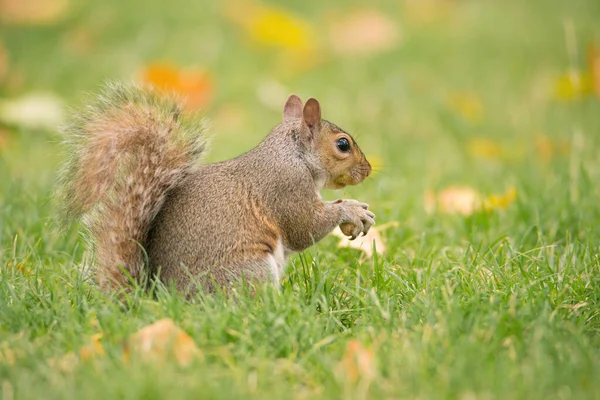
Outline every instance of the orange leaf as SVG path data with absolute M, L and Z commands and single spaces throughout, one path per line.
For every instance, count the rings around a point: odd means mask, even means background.
M 144 83 L 150 84 L 162 90 L 175 92 L 186 100 L 186 108 L 193 110 L 203 108 L 207 106 L 213 94 L 213 84 L 206 70 L 200 69 L 181 70 L 169 65 L 159 64 L 155 64 L 145 68 L 142 72 L 142 79 Z
M 79 353 L 82 360 L 86 361 L 91 359 L 97 356 L 102 356 L 105 354 L 104 349 L 100 341 L 101 337 L 102 339 L 103 334 L 99 333 L 94 335 L 91 337 L 92 343 L 80 349 Z
M 338 368 L 340 372 L 345 378 L 354 383 L 363 380 L 370 382 L 375 377 L 376 372 L 374 356 L 374 352 L 372 348 L 366 348 L 359 340 L 350 340 L 348 343 L 343 357 L 339 364 Z
M 180 366 L 187 366 L 196 358 L 202 356 L 200 351 L 191 337 L 177 326 L 171 319 L 163 319 L 143 328 L 135 334 L 130 337 L 128 341 L 128 348 L 135 354 L 146 360 L 153 361 L 166 362 L 173 357 Z
M 339 54 L 358 55 L 375 53 L 385 51 L 391 49 L 397 45 L 400 37 L 397 25 L 387 16 L 375 10 L 363 10 L 354 12 L 339 19 L 333 22 L 329 28 L 330 44 L 334 52 Z
M 70 0 L 0 0 L 0 20 L 11 24 L 30 25 L 39 25 L 52 24 L 57 22 L 64 18 L 69 8 Z
M 591 45 L 588 51 L 588 67 L 590 72 L 591 82 L 592 89 L 596 96 L 600 99 L 600 44 L 596 43 Z

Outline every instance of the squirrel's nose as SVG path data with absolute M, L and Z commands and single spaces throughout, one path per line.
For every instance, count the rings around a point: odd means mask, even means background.
M 365 167 L 365 177 L 367 177 L 371 174 L 372 170 L 371 164 L 365 158 L 365 163 L 364 161 Z

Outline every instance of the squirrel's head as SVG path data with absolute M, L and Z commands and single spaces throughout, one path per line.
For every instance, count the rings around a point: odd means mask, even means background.
M 370 164 L 352 136 L 331 122 L 321 119 L 321 110 L 319 102 L 311 97 L 304 105 L 298 96 L 293 94 L 288 97 L 283 110 L 283 121 L 288 122 L 298 118 L 302 121 L 299 133 L 300 139 L 309 150 L 317 157 L 319 166 L 328 174 L 324 187 L 331 189 L 340 189 L 348 185 L 355 185 L 360 183 L 372 173 Z

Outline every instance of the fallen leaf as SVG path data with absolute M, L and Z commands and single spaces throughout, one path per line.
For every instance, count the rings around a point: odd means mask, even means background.
M 473 138 L 468 141 L 467 147 L 469 154 L 480 157 L 485 159 L 496 160 L 500 159 L 504 157 L 505 151 L 497 142 L 490 139 L 480 138 Z
M 483 203 L 483 209 L 487 211 L 502 209 L 504 209 L 513 204 L 517 196 L 517 192 L 516 188 L 512 187 L 502 194 L 491 195 L 486 198 Z
M 373 349 L 365 347 L 359 340 L 350 340 L 347 345 L 343 357 L 338 365 L 338 372 L 344 379 L 354 383 L 361 381 L 368 383 L 372 381 L 376 375 L 376 368 Z
M 163 319 L 143 328 L 135 334 L 130 337 L 127 343 L 127 350 L 126 354 L 134 354 L 147 361 L 158 362 L 164 363 L 173 357 L 180 366 L 187 366 L 195 359 L 202 356 L 200 351 L 191 337 L 177 326 L 171 319 Z
M 506 193 L 492 195 L 484 197 L 474 189 L 470 187 L 453 186 L 443 190 L 437 194 L 431 191 L 426 193 L 424 201 L 424 208 L 429 213 L 438 212 L 448 214 L 461 214 L 467 216 L 472 214 L 477 211 L 490 211 L 503 209 L 514 203 L 517 193 L 516 188 L 509 188 Z
M 330 46 L 335 53 L 345 55 L 363 55 L 381 52 L 394 48 L 399 42 L 400 36 L 397 24 L 392 20 L 381 12 L 374 10 L 359 10 L 351 13 L 333 21 L 329 28 L 329 36 Z
M 482 200 L 480 195 L 473 189 L 469 187 L 449 187 L 438 193 L 430 192 L 432 191 L 426 193 L 424 204 L 425 210 L 430 213 L 437 211 L 449 214 L 459 213 L 465 215 L 471 215 L 477 207 L 481 204 Z
M 571 150 L 571 146 L 570 142 L 566 141 L 554 141 L 547 136 L 542 134 L 540 134 L 535 136 L 534 143 L 535 149 L 541 160 L 546 162 L 558 155 L 569 155 Z
M 244 30 L 245 36 L 252 45 L 259 48 L 272 49 L 278 51 L 276 62 L 277 69 L 287 75 L 291 75 L 308 70 L 323 61 L 323 56 L 319 51 L 317 43 L 317 36 L 312 26 L 305 20 L 282 8 L 266 6 L 252 1 L 244 1 L 235 0 L 226 3 L 224 13 L 227 18 Z
M 574 100 L 590 94 L 593 92 L 593 86 L 592 79 L 589 73 L 577 71 L 574 70 L 563 76 L 558 77 L 555 82 L 555 97 L 560 100 Z
M 314 49 L 314 42 L 315 34 L 312 28 L 308 22 L 299 18 L 288 11 L 281 8 L 270 7 L 251 2 L 245 2 L 235 1 L 227 3 L 225 14 L 232 21 L 243 28 L 252 42 L 257 45 L 263 47 L 271 47 L 296 51 L 301 52 L 306 52 Z
M 367 258 L 372 258 L 375 250 L 379 254 L 384 254 L 386 250 L 386 247 L 380 234 L 383 231 L 389 228 L 398 226 L 398 222 L 392 221 L 385 224 L 372 226 L 366 236 L 360 236 L 353 240 L 350 240 L 342 231 L 339 226 L 331 233 L 341 239 L 337 246 L 340 248 L 353 248 L 364 252 L 359 261 L 362 262 Z
M 590 74 L 591 83 L 592 89 L 596 96 L 600 99 L 600 43 L 593 43 L 588 50 L 588 67 Z
M 98 356 L 104 356 L 105 354 L 104 349 L 101 343 L 100 344 L 100 340 L 103 336 L 102 332 L 92 336 L 91 341 L 92 343 L 80 349 L 79 354 L 82 360 L 85 361 L 89 360 Z
M 69 10 L 70 0 L 0 0 L 0 20 L 8 24 L 25 25 L 44 25 L 56 23 L 63 19 Z
M 95 360 L 99 357 L 105 356 L 105 352 L 100 340 L 103 336 L 102 332 L 91 336 L 91 343 L 79 349 L 78 353 L 70 352 L 63 356 L 52 358 L 47 361 L 49 366 L 65 372 L 73 371 L 82 361 L 87 362 Z
M 191 110 L 195 110 L 203 108 L 207 106 L 213 94 L 213 84 L 207 71 L 201 68 L 183 69 L 179 69 L 167 64 L 154 64 L 145 68 L 142 72 L 142 79 L 144 83 L 152 85 L 162 90 L 175 92 L 186 100 L 186 107 Z
M 465 119 L 472 122 L 478 122 L 483 118 L 484 112 L 483 105 L 479 97 L 472 93 L 454 93 L 449 98 L 449 107 L 460 115 Z
M 64 108 L 63 103 L 57 96 L 47 93 L 33 93 L 14 99 L 0 101 L 0 121 L 10 125 L 15 125 L 23 128 L 34 129 L 42 129 L 55 130 L 64 121 Z

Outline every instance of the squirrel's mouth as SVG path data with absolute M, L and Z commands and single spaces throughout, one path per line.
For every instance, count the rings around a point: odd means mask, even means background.
M 345 174 L 340 175 L 331 180 L 327 186 L 328 188 L 333 189 L 339 189 L 343 188 L 347 186 L 352 186 L 356 185 L 360 183 L 369 176 L 371 172 L 371 168 L 370 164 L 366 163 L 358 166 L 349 171 Z

